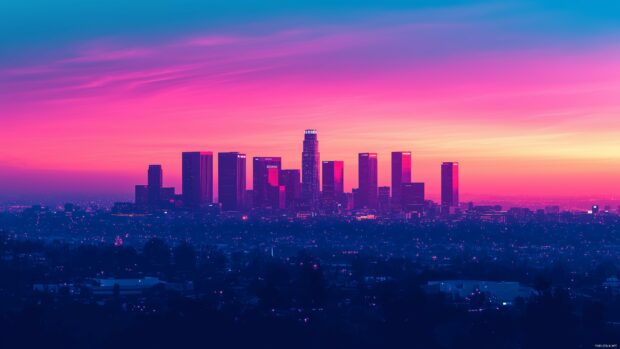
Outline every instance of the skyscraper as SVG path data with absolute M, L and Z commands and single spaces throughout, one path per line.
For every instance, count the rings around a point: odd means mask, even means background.
M 274 200 L 274 204 L 275 204 L 277 200 L 277 204 L 274 206 L 280 209 L 285 209 L 287 208 L 286 195 L 286 187 L 283 185 L 278 185 L 277 188 L 277 196 Z
M 364 206 L 363 205 L 363 204 L 361 196 L 360 189 L 358 188 L 352 188 L 351 196 L 353 203 L 352 208 L 357 209 Z
M 450 213 L 455 211 L 459 204 L 459 179 L 458 162 L 443 162 L 441 168 L 441 200 L 442 208 L 445 213 Z
M 148 186 L 146 185 L 136 185 L 135 188 L 135 203 L 137 207 L 144 208 L 149 205 L 148 204 Z
M 355 204 L 359 208 L 377 208 L 378 182 L 378 178 L 377 153 L 360 153 L 358 156 L 358 167 L 359 189 L 359 202 Z
M 401 185 L 402 197 L 401 195 L 402 203 L 402 208 L 406 211 L 410 212 L 415 211 L 421 212 L 423 208 L 425 201 L 425 183 L 404 183 Z
M 226 152 L 222 153 L 218 153 L 218 197 L 224 211 L 241 211 L 244 207 L 244 200 L 246 193 L 246 155 L 238 152 Z
M 389 210 L 390 206 L 390 187 L 386 186 L 382 186 L 378 188 L 378 209 L 383 212 L 387 212 Z
M 400 208 L 402 202 L 401 197 L 402 183 L 411 183 L 411 152 L 408 151 L 404 152 L 392 152 L 391 155 L 392 166 L 391 170 L 392 198 L 393 207 Z
M 310 205 L 311 209 L 317 207 L 320 193 L 320 185 L 319 170 L 320 160 L 319 145 L 317 131 L 313 129 L 306 129 L 304 135 L 302 158 L 302 195 L 305 202 Z
M 160 193 L 160 206 L 163 208 L 168 208 L 172 206 L 174 206 L 176 194 L 175 193 L 175 188 L 173 187 L 162 187 Z
M 148 166 L 148 203 L 150 207 L 156 207 L 160 205 L 161 199 L 161 191 L 163 183 L 163 175 L 162 166 L 153 164 Z
M 281 157 L 253 157 L 253 181 L 254 207 L 261 208 L 277 208 L 280 206 L 279 201 L 279 195 L 280 188 L 279 179 L 279 175 L 281 168 Z
M 322 191 L 323 197 L 327 200 L 339 200 L 344 192 L 344 161 L 322 161 Z
M 182 192 L 184 205 L 191 207 L 197 207 L 204 204 L 210 204 L 213 200 L 213 156 L 212 152 L 182 152 Z
M 292 209 L 296 207 L 299 202 L 301 198 L 301 171 L 297 169 L 285 169 L 280 171 L 280 175 L 279 182 L 281 186 L 284 186 L 285 192 L 285 196 L 286 208 Z

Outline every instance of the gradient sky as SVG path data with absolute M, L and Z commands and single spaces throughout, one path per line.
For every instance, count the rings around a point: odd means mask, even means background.
M 165 185 L 180 188 L 180 151 L 242 151 L 251 156 L 283 156 L 284 168 L 299 168 L 303 129 L 318 128 L 322 160 L 345 160 L 346 189 L 357 186 L 357 152 L 378 152 L 381 185 L 389 185 L 389 151 L 412 150 L 414 180 L 426 182 L 429 197 L 438 198 L 440 162 L 460 161 L 462 200 L 488 196 L 567 197 L 620 197 L 620 1 L 608 1 L 318 1 L 312 1 L 68 0 L 5 0 L 0 3 L 0 200 L 27 200 L 83 194 L 131 197 L 134 184 L 145 183 L 148 163 L 162 163 Z

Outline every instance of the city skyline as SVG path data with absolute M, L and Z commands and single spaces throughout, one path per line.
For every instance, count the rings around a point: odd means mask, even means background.
M 313 204 L 303 194 L 302 174 L 303 170 L 303 160 L 308 158 L 307 151 L 301 154 L 302 169 L 284 169 L 282 156 L 254 156 L 250 173 L 246 172 L 245 154 L 237 152 L 219 152 L 217 158 L 221 160 L 227 157 L 236 158 L 232 163 L 237 163 L 241 157 L 243 165 L 236 164 L 236 169 L 230 168 L 230 161 L 217 166 L 217 171 L 213 166 L 213 151 L 201 151 L 199 152 L 182 152 L 184 177 L 186 170 L 186 157 L 200 155 L 206 159 L 204 172 L 201 176 L 211 187 L 201 189 L 212 194 L 199 205 L 192 201 L 186 201 L 189 194 L 183 189 L 179 192 L 175 192 L 175 187 L 164 187 L 161 164 L 148 164 L 147 185 L 136 184 L 133 193 L 133 200 L 137 207 L 154 207 L 166 201 L 174 202 L 180 200 L 181 207 L 190 208 L 212 203 L 221 204 L 224 211 L 248 210 L 253 208 L 266 209 L 309 210 L 313 211 L 324 210 L 332 204 L 342 205 L 342 209 L 367 209 L 383 211 L 420 210 L 427 199 L 438 204 L 442 211 L 453 214 L 474 203 L 470 198 L 462 200 L 460 190 L 460 181 L 459 162 L 442 162 L 440 170 L 438 197 L 428 196 L 427 183 L 414 180 L 412 174 L 414 166 L 411 151 L 392 151 L 389 166 L 391 186 L 380 185 L 377 176 L 380 170 L 377 153 L 358 153 L 357 169 L 358 187 L 352 187 L 350 191 L 346 191 L 344 185 L 344 160 L 329 160 L 319 161 L 320 166 L 313 170 L 317 171 L 319 203 Z M 566 207 L 561 202 L 547 201 L 539 201 L 536 205 L 517 201 L 513 202 L 498 200 L 481 200 L 483 204 L 532 207 L 548 209 L 554 207 L 569 209 L 593 209 L 601 206 L 595 199 L 582 203 L 581 207 Z M 318 149 L 318 133 L 316 129 L 305 129 L 302 145 L 306 148 L 311 134 L 312 149 Z M 236 191 L 236 203 L 231 205 L 230 195 L 222 200 L 211 193 L 221 190 L 222 185 L 230 187 L 230 191 Z M 611 202 L 602 201 L 606 207 L 611 207 Z M 236 189 L 231 188 L 232 182 L 237 182 Z M 395 183 L 400 183 L 396 192 L 394 190 Z M 213 177 L 217 177 L 217 184 L 213 184 Z M 219 178 L 224 178 L 221 185 Z
M 243 158 L 243 162 L 238 171 L 245 171 L 245 176 L 240 180 L 245 183 L 237 185 L 243 193 L 246 189 L 252 191 L 257 180 L 261 181 L 254 170 L 254 162 L 258 160 L 267 160 L 272 166 L 267 165 L 262 174 L 267 182 L 263 184 L 283 188 L 276 188 L 283 191 L 274 195 L 288 198 L 290 194 L 295 197 L 296 207 L 301 203 L 307 203 L 302 194 L 302 179 L 303 151 L 299 162 L 299 168 L 286 169 L 284 163 L 290 164 L 297 162 L 293 159 L 286 161 L 281 156 L 256 156 L 250 157 L 253 161 L 245 162 L 246 154 L 241 152 L 234 152 L 224 151 L 220 152 L 206 151 L 181 151 L 180 172 L 173 168 L 168 173 L 173 173 L 171 177 L 163 176 L 165 166 L 157 161 L 148 165 L 148 174 L 146 178 L 146 184 L 133 184 L 129 194 L 123 196 L 124 200 L 131 198 L 139 207 L 147 202 L 159 201 L 161 196 L 172 199 L 175 194 L 185 201 L 188 195 L 183 189 L 184 181 L 183 176 L 185 166 L 184 162 L 186 156 L 199 155 L 206 158 L 200 166 L 205 167 L 201 176 L 202 180 L 210 182 L 210 188 L 203 188 L 205 197 L 201 203 L 223 203 L 219 197 L 220 185 L 220 171 L 227 171 L 220 168 L 219 164 L 222 160 L 220 155 L 225 156 L 230 155 Z M 390 193 L 390 200 L 397 205 L 411 205 L 411 200 L 418 201 L 412 198 L 421 193 L 422 197 L 443 205 L 444 179 L 444 166 L 448 164 L 455 164 L 457 168 L 456 177 L 460 181 L 461 176 L 458 172 L 458 162 L 442 162 L 436 178 L 429 180 L 429 182 L 436 182 L 438 188 L 431 188 L 429 195 L 428 183 L 418 179 L 414 180 L 412 173 L 414 167 L 422 172 L 429 170 L 417 165 L 411 151 L 389 151 L 387 163 L 379 161 L 378 153 L 358 153 L 356 162 L 349 164 L 341 160 L 333 160 L 319 161 L 319 194 L 322 198 L 324 173 L 320 168 L 335 163 L 339 166 L 339 170 L 345 173 L 344 167 L 354 167 L 354 175 L 342 176 L 342 187 L 345 193 L 354 192 L 359 189 L 359 178 L 362 173 L 359 164 L 362 156 L 371 156 L 377 164 L 374 170 L 378 173 L 384 172 L 383 182 L 377 179 L 377 195 L 381 195 L 381 188 L 387 188 Z M 512 198 L 498 193 L 494 196 L 485 197 L 468 194 L 462 200 L 457 183 L 456 196 L 456 202 L 461 204 L 482 198 L 481 202 L 488 204 L 506 204 L 516 206 L 535 207 L 539 208 L 556 204 L 567 209 L 590 209 L 592 202 L 612 203 L 616 201 L 613 197 L 607 202 L 596 197 L 584 198 L 566 197 L 553 202 L 554 198 L 535 198 L 528 202 L 528 197 L 516 196 Z M 403 185 L 408 184 L 407 188 L 409 197 L 406 204 L 398 196 L 394 202 L 393 182 L 401 177 Z M 299 186 L 297 194 L 288 193 L 291 189 L 281 180 L 297 172 Z M 369 208 L 374 209 L 379 208 L 378 197 L 370 200 L 377 203 L 365 204 L 360 208 Z M 234 207 L 243 207 L 248 199 L 245 192 Z M 565 199 L 569 202 L 582 199 L 581 206 L 570 206 L 560 200 Z M 277 204 L 278 200 L 273 198 L 267 199 L 268 194 L 260 192 L 261 200 L 270 200 Z M 309 131 L 315 136 L 319 133 L 315 129 L 308 129 L 303 133 L 306 138 Z M 286 208 L 290 208 L 290 202 L 281 199 Z M 270 208 L 272 204 L 260 204 L 256 207 L 263 207 Z M 191 202 L 184 207 L 199 206 Z M 269 171 L 273 166 L 277 167 L 277 171 Z M 253 197 L 250 202 L 256 199 L 256 194 L 252 193 Z M 156 183 L 156 189 L 148 183 Z M 179 177 L 174 175 L 175 172 L 183 175 Z M 143 202 L 138 201 L 144 195 Z M 349 183 L 349 187 L 345 186 L 344 182 Z M 231 208 L 226 203 L 224 207 Z M 152 199 L 157 195 L 159 199 Z M 127 187 L 127 182 L 122 185 Z M 286 172 L 286 177 L 282 176 Z
M 344 192 L 344 160 L 320 160 L 318 133 L 317 129 L 305 129 L 303 138 L 302 169 L 282 169 L 282 157 L 272 156 L 255 156 L 252 160 L 251 188 L 247 187 L 246 155 L 238 152 L 222 152 L 217 155 L 220 163 L 217 167 L 218 179 L 217 186 L 222 198 L 213 196 L 214 184 L 213 151 L 182 152 L 182 190 L 178 193 L 174 187 L 163 187 L 163 167 L 159 164 L 148 164 L 147 185 L 135 184 L 133 203 L 115 202 L 113 211 L 121 207 L 130 207 L 136 212 L 151 212 L 177 209 L 199 211 L 207 208 L 225 212 L 285 212 L 304 215 L 327 214 L 345 214 L 354 210 L 373 212 L 383 215 L 424 216 L 435 216 L 438 212 L 445 216 L 458 215 L 464 210 L 472 210 L 473 202 L 462 206 L 459 197 L 459 177 L 458 162 L 443 162 L 441 168 L 441 200 L 439 206 L 426 198 L 425 183 L 411 181 L 412 158 L 409 150 L 392 152 L 390 169 L 393 187 L 378 185 L 378 163 L 377 153 L 358 153 L 358 187 L 348 192 Z
M 320 161 L 318 150 L 318 133 L 316 129 L 306 129 L 304 133 L 302 159 L 302 169 L 282 169 L 282 158 L 275 156 L 255 156 L 252 161 L 251 186 L 247 186 L 246 155 L 238 152 L 217 152 L 219 163 L 215 171 L 213 151 L 181 152 L 183 177 L 181 191 L 175 193 L 175 187 L 163 187 L 163 168 L 161 164 L 149 164 L 147 172 L 147 185 L 137 184 L 134 191 L 134 203 L 139 207 L 156 204 L 162 202 L 162 190 L 166 190 L 169 196 L 176 194 L 186 208 L 195 208 L 213 203 L 220 203 L 225 211 L 239 209 L 247 199 L 246 188 L 252 192 L 251 206 L 257 208 L 289 208 L 315 210 L 329 202 L 342 204 L 346 200 L 344 182 L 344 160 L 328 160 Z M 406 205 L 399 194 L 405 184 L 425 184 L 411 182 L 412 152 L 392 152 L 390 169 L 392 184 L 398 182 L 396 194 L 391 186 L 378 186 L 378 164 L 377 153 L 358 153 L 358 188 L 353 188 L 348 194 L 361 189 L 356 208 L 373 209 L 379 208 L 379 198 L 383 188 L 388 200 L 393 200 L 392 207 L 398 209 Z M 315 190 L 314 194 L 304 195 L 302 174 L 304 170 L 310 174 L 306 191 Z M 442 164 L 442 203 L 445 189 L 443 184 L 444 178 L 443 169 L 446 162 Z M 214 195 L 215 187 L 218 193 L 223 190 L 223 200 Z M 424 203 L 424 189 L 422 189 L 421 201 L 416 204 Z M 457 194 L 454 200 L 456 207 L 459 203 L 457 187 Z M 458 186 L 458 170 L 454 175 Z M 214 186 L 215 172 L 218 179 Z

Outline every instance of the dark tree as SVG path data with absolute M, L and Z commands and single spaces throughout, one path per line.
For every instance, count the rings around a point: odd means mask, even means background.
M 162 271 L 168 267 L 170 263 L 170 249 L 168 245 L 162 240 L 157 238 L 153 238 L 148 241 L 144 246 L 143 253 L 146 263 L 150 271 Z
M 196 266 L 196 252 L 193 246 L 185 242 L 180 244 L 174 248 L 174 263 L 177 270 L 182 271 L 193 271 Z

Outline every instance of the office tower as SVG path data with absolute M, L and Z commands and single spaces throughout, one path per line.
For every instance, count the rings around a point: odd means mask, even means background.
M 363 201 L 361 197 L 361 193 L 359 188 L 353 188 L 351 194 L 352 204 L 353 202 L 352 207 L 355 209 L 363 208 Z
M 266 166 L 267 177 L 266 190 L 266 204 L 262 207 L 277 208 L 284 208 L 285 204 L 284 200 L 285 190 L 284 186 L 280 186 L 279 174 L 280 176 L 281 168 L 276 164 L 271 164 Z
M 359 204 L 355 204 L 359 208 L 377 208 L 378 182 L 378 178 L 377 153 L 360 153 L 358 156 L 358 167 L 359 189 L 359 198 L 360 196 Z
M 378 188 L 378 207 L 380 211 L 385 212 L 389 210 L 390 206 L 390 187 L 386 186 L 383 186 Z
M 404 152 L 391 152 L 391 173 L 392 195 L 392 203 L 395 208 L 400 208 L 402 202 L 401 195 L 402 183 L 411 183 L 411 152 L 408 151 Z
M 280 175 L 279 182 L 281 186 L 284 186 L 285 190 L 285 198 L 286 208 L 292 209 L 297 206 L 301 198 L 301 171 L 297 169 L 284 169 L 286 170 L 281 170 Z
M 444 162 L 441 166 L 441 202 L 444 213 L 454 213 L 458 207 L 459 203 L 459 191 L 458 162 Z
M 277 208 L 282 209 L 286 209 L 287 207 L 286 194 L 286 187 L 283 185 L 278 185 L 277 188 L 277 196 L 278 194 L 277 201 Z
M 213 156 L 212 152 L 182 152 L 182 186 L 183 204 L 189 207 L 197 207 L 205 204 L 209 204 L 213 202 Z
M 319 170 L 320 160 L 319 145 L 317 131 L 313 129 L 306 129 L 304 135 L 302 158 L 302 192 L 303 200 L 312 208 L 316 208 L 318 203 L 320 192 L 320 185 Z
M 175 188 L 173 187 L 163 187 L 160 192 L 160 196 L 161 204 L 165 204 L 167 205 L 174 202 L 176 196 L 175 193 Z
M 421 212 L 423 208 L 425 201 L 425 183 L 402 183 L 401 186 L 401 191 L 402 195 L 401 198 L 402 202 L 401 203 L 403 210 L 408 212 L 415 211 Z
M 136 185 L 135 188 L 135 203 L 137 207 L 139 207 L 143 208 L 148 206 L 148 186 L 146 185 Z
M 349 210 L 353 210 L 355 207 L 354 195 L 353 191 L 357 190 L 355 189 L 353 189 L 351 193 L 344 193 L 343 198 L 343 205 L 344 209 Z
M 251 210 L 254 206 L 254 197 L 253 190 L 250 189 L 245 191 L 244 196 L 243 208 L 246 210 Z
M 150 207 L 155 207 L 159 206 L 161 199 L 161 191 L 163 183 L 163 174 L 161 165 L 149 165 L 148 170 L 148 203 Z
M 322 161 L 322 195 L 327 200 L 339 200 L 342 196 L 344 192 L 344 161 Z
M 224 211 L 240 211 L 244 209 L 244 205 L 246 192 L 246 155 L 238 152 L 224 152 L 218 154 L 218 200 Z
M 279 196 L 279 173 L 281 169 L 281 157 L 253 157 L 253 181 L 254 203 L 254 207 L 259 208 L 278 208 L 279 204 L 278 200 Z

